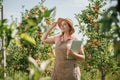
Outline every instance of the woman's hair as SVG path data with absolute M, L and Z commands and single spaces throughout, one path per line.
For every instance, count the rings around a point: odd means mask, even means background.
M 71 25 L 68 23 L 69 27 L 69 34 L 72 35 L 73 34 Z

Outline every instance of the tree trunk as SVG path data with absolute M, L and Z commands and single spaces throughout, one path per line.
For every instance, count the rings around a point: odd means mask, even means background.
M 5 72 L 6 66 L 6 57 L 5 44 L 5 36 L 3 36 L 2 41 L 2 53 L 3 65 L 4 73 L 3 71 L 3 76 L 5 79 L 6 75 L 6 70 Z
M 101 74 L 101 80 L 107 80 L 105 79 L 106 73 L 106 72 L 104 68 L 102 68 L 101 72 L 102 76 Z
M 2 41 L 2 53 L 3 65 L 4 70 L 3 75 L 4 79 L 6 76 L 6 70 L 5 72 L 6 66 L 6 58 L 5 45 L 5 32 L 3 32 Z M 1 19 L 3 22 L 3 3 L 1 6 Z M 3 23 L 2 21 L 2 25 L 3 27 Z
M 6 66 L 6 56 L 5 47 L 2 47 L 2 54 L 3 62 L 3 66 L 4 70 L 3 75 L 4 79 L 6 76 L 6 70 L 5 72 Z M 2 44 L 4 44 L 4 41 L 2 39 Z

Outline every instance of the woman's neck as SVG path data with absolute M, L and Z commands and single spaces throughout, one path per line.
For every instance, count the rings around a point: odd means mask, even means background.
M 64 33 L 62 36 L 62 40 L 64 41 L 68 41 L 66 40 L 71 39 L 72 36 L 68 33 Z
M 68 33 L 64 33 L 63 37 L 66 39 L 70 37 L 70 34 Z

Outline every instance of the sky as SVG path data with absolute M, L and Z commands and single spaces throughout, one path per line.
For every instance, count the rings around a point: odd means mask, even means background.
M 75 21 L 76 19 L 74 18 L 74 14 L 77 13 L 82 12 L 80 11 L 84 9 L 87 4 L 88 6 L 88 1 L 86 0 L 63 0 L 65 1 L 59 0 L 46 0 L 44 4 L 46 6 L 49 8 L 57 7 L 56 8 L 56 19 L 59 17 L 67 17 L 73 19 L 73 22 L 77 22 Z M 21 12 L 25 10 L 22 10 L 22 5 L 26 6 L 24 8 L 24 9 L 28 9 L 28 10 L 35 6 L 36 5 L 41 1 L 39 0 L 4 0 L 4 18 L 8 18 L 9 21 L 11 19 L 11 15 L 13 15 L 14 19 L 17 18 L 18 18 L 18 22 L 19 21 L 21 17 L 19 16 L 21 16 Z
M 74 24 L 77 24 L 77 20 L 75 18 L 75 14 L 80 13 L 81 13 L 82 10 L 86 8 L 85 7 L 89 4 L 88 0 L 63 0 L 65 1 L 59 0 L 46 0 L 44 4 L 46 6 L 48 7 L 46 8 L 52 9 L 50 8 L 56 7 L 56 20 L 60 17 L 65 18 L 69 18 L 73 20 Z M 8 23 L 12 22 L 11 21 L 11 15 L 13 15 L 13 19 L 14 21 L 17 17 L 18 22 L 20 22 L 21 18 L 21 12 L 22 12 L 26 9 L 28 10 L 32 8 L 40 2 L 40 0 L 4 0 L 3 4 L 4 6 L 4 18 L 7 18 L 8 19 Z M 77 37 L 83 37 L 82 34 L 78 34 L 78 28 L 75 28 Z M 22 10 L 22 6 L 24 5 L 24 10 Z M 110 4 L 106 5 L 108 6 L 112 5 Z

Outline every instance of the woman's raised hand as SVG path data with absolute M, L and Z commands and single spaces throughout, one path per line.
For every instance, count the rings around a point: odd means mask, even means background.
M 54 41 L 55 37 L 48 37 L 48 36 L 53 28 L 57 25 L 57 22 L 53 22 L 50 26 L 48 30 L 42 35 L 41 39 L 42 41 L 50 44 L 54 44 L 55 43 L 55 39 Z
M 50 27 L 50 28 L 54 28 L 57 24 L 57 22 L 53 22 Z

